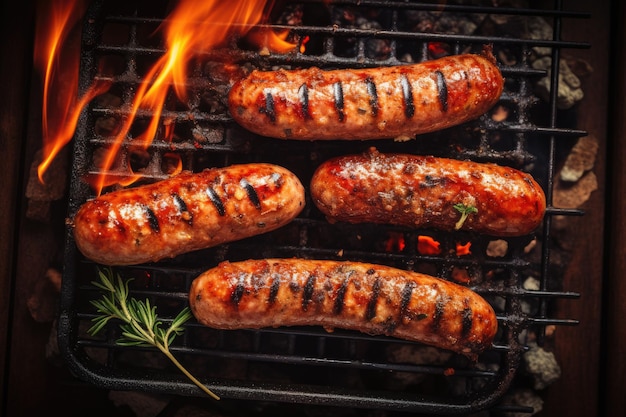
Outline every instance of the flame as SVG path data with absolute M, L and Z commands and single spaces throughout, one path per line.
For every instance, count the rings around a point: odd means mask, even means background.
M 126 174 L 107 174 L 118 160 L 122 146 L 130 137 L 129 133 L 138 113 L 145 110 L 151 117 L 144 131 L 132 139 L 132 146 L 147 149 L 155 138 L 159 129 L 164 103 L 171 88 L 182 103 L 187 103 L 186 79 L 188 66 L 193 60 L 215 48 L 233 36 L 243 37 L 267 15 L 268 0 L 208 1 L 180 0 L 158 30 L 162 32 L 167 52 L 154 63 L 140 84 L 131 103 L 126 110 L 127 114 L 99 166 L 101 173 L 94 178 L 86 179 L 99 196 L 106 186 L 114 184 L 128 185 L 140 178 L 141 174 L 132 172 L 131 167 Z M 77 87 L 65 89 L 61 95 L 53 86 L 54 80 L 62 79 L 56 68 L 63 68 L 62 78 L 76 85 L 78 78 L 78 48 L 73 56 L 75 61 L 66 65 L 59 65 L 59 53 L 70 29 L 80 20 L 85 9 L 85 0 L 55 0 L 51 2 L 40 2 L 55 8 L 53 13 L 42 10 L 37 41 L 37 59 L 45 76 L 44 89 L 43 131 L 46 161 L 40 165 L 40 178 L 53 157 L 72 137 L 80 112 L 94 97 L 105 92 L 109 85 L 105 82 L 95 82 L 91 89 L 77 101 Z M 286 41 L 287 34 L 277 34 L 266 30 L 264 35 L 268 40 L 268 48 L 280 51 L 297 46 Z M 166 140 L 173 138 L 173 122 L 169 121 L 170 125 L 165 127 Z M 51 96 L 63 102 L 56 106 L 49 104 Z
M 306 50 L 306 44 L 309 42 L 310 38 L 308 35 L 302 39 L 299 51 L 302 54 L 304 54 Z
M 95 82 L 78 100 L 78 85 L 74 81 L 78 79 L 78 67 L 79 49 L 77 45 L 66 42 L 69 34 L 74 29 L 85 9 L 85 1 L 73 1 L 56 0 L 48 2 L 40 2 L 42 8 L 38 10 L 34 56 L 34 65 L 43 76 L 42 115 L 42 128 L 43 158 L 37 169 L 40 182 L 44 184 L 44 175 L 54 158 L 71 139 L 82 110 L 93 98 L 107 90 L 110 84 L 106 81 Z M 60 68 L 64 70 L 62 78 L 59 73 Z
M 242 36 L 264 17 L 265 2 L 256 0 L 248 0 L 233 2 L 198 2 L 190 0 L 180 2 L 160 28 L 164 33 L 166 52 L 154 65 L 146 75 L 134 98 L 130 111 L 104 162 L 103 171 L 107 171 L 113 164 L 139 110 L 149 110 L 151 117 L 146 130 L 132 141 L 147 149 L 150 145 L 157 133 L 165 100 L 171 86 L 182 103 L 187 102 L 187 92 L 185 88 L 187 77 L 187 67 L 192 60 L 221 44 L 232 35 Z M 116 176 L 99 175 L 93 186 L 99 194 L 104 187 L 121 180 Z M 142 175 L 130 172 L 124 182 L 127 186 Z M 221 22 L 212 25 L 208 22 Z
M 278 33 L 269 28 L 264 27 L 250 31 L 246 38 L 249 42 L 258 47 L 263 51 L 279 53 L 287 53 L 292 51 L 299 46 L 295 43 L 289 42 L 287 39 L 290 33 L 290 30 L 284 30 Z

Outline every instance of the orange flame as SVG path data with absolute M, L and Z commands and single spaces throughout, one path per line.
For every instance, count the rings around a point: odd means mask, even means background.
M 223 43 L 233 35 L 243 37 L 264 18 L 268 0 L 218 1 L 208 1 L 180 0 L 159 29 L 163 33 L 167 51 L 150 69 L 139 86 L 129 107 L 128 112 L 99 166 L 99 170 L 103 173 L 87 180 L 99 196 L 104 187 L 114 184 L 128 185 L 142 177 L 130 168 L 123 178 L 109 173 L 119 155 L 121 147 L 127 139 L 139 111 L 147 111 L 150 115 L 149 123 L 143 132 L 132 139 L 132 146 L 147 149 L 154 139 L 159 128 L 164 104 L 169 91 L 173 89 L 176 95 L 183 103 L 187 102 L 186 80 L 189 63 Z M 47 159 L 39 168 L 42 173 L 57 152 L 71 139 L 80 113 L 90 100 L 107 90 L 108 86 L 101 82 L 97 83 L 79 100 L 75 99 L 77 88 L 69 88 L 59 96 L 52 87 L 52 80 L 61 78 L 56 70 L 60 48 L 69 31 L 80 19 L 85 8 L 82 0 L 67 1 L 57 0 L 50 4 L 60 8 L 59 15 L 43 12 L 42 16 L 54 21 L 50 28 L 45 23 L 43 18 L 39 23 L 43 29 L 38 37 L 38 59 L 45 64 L 44 102 L 48 103 L 50 97 L 56 97 L 64 102 L 58 106 L 44 105 L 43 126 Z M 296 46 L 285 41 L 287 34 L 277 34 L 267 31 L 268 47 L 278 51 L 285 51 L 288 45 L 292 49 Z M 63 78 L 75 84 L 78 79 L 78 63 L 74 65 L 63 65 Z M 165 126 L 166 140 L 173 137 L 173 125 Z M 62 128 L 52 128 L 52 121 Z
M 106 91 L 109 87 L 108 81 L 95 83 L 81 98 L 77 99 L 78 87 L 75 82 L 78 78 L 78 64 L 79 50 L 77 45 L 65 43 L 69 34 L 81 17 L 86 5 L 80 1 L 71 2 L 60 0 L 41 2 L 37 21 L 34 60 L 35 66 L 43 75 L 42 120 L 43 159 L 38 168 L 38 178 L 44 184 L 44 175 L 54 158 L 71 139 L 83 107 L 96 96 Z M 59 74 L 60 69 L 64 71 L 62 78 Z
M 113 164 L 119 151 L 133 124 L 134 119 L 139 110 L 149 110 L 151 117 L 150 122 L 144 132 L 133 140 L 145 149 L 149 147 L 157 132 L 164 103 L 170 87 L 173 87 L 178 98 L 185 103 L 187 99 L 187 92 L 185 88 L 187 77 L 187 68 L 190 62 L 199 55 L 207 52 L 224 42 L 228 37 L 234 34 L 242 36 L 262 19 L 265 3 L 257 0 L 248 0 L 233 2 L 201 2 L 188 0 L 181 1 L 166 20 L 161 28 L 164 32 L 167 51 L 149 71 L 137 92 L 132 103 L 129 116 L 125 121 L 104 161 L 103 171 L 107 171 Z M 92 185 L 99 194 L 105 186 L 121 181 L 118 176 L 110 177 L 101 174 Z M 141 176 L 130 172 L 124 183 L 129 185 Z
M 250 42 L 263 50 L 265 49 L 270 52 L 281 53 L 288 53 L 299 46 L 295 43 L 289 42 L 287 39 L 290 33 L 289 29 L 277 33 L 269 28 L 259 28 L 251 31 L 246 38 Z

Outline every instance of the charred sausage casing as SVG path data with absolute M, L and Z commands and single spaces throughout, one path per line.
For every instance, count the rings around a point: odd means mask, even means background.
M 311 325 L 323 326 L 328 331 L 338 328 L 355 330 L 374 335 L 385 335 L 422 343 L 453 351 L 474 359 L 485 349 L 491 346 L 497 330 L 497 320 L 491 305 L 469 288 L 424 274 L 374 264 L 344 261 L 289 259 L 267 259 L 236 262 L 224 262 L 202 274 L 193 281 L 189 295 L 191 310 L 199 322 L 212 328 L 231 329 Z
M 88 258 L 98 263 L 112 265 L 126 265 L 143 263 L 174 257 L 183 253 L 206 248 L 271 231 L 288 223 L 300 213 L 305 204 L 304 188 L 299 179 L 290 171 L 280 166 L 259 163 L 235 165 L 229 167 L 209 169 L 198 173 L 184 172 L 174 177 L 148 185 L 115 191 L 86 202 L 79 209 L 73 219 L 73 233 L 78 249 Z
M 410 139 L 415 135 L 447 128 L 477 118 L 489 110 L 498 101 L 503 89 L 503 79 L 492 55 L 463 54 L 410 65 L 363 69 L 343 69 L 323 71 L 318 68 L 296 70 L 254 71 L 247 77 L 236 82 L 230 90 L 228 101 L 231 116 L 243 127 L 260 135 L 277 138 L 313 140 L 336 139 Z
M 432 228 L 449 231 L 460 229 L 496 236 L 521 236 L 532 232 L 541 224 L 546 208 L 546 202 L 543 190 L 530 174 L 511 168 L 494 164 L 407 154 L 383 154 L 371 148 L 367 153 L 337 157 L 323 163 L 318 167 L 311 180 L 310 190 L 313 202 L 331 222 L 392 224 L 418 228 Z M 458 204 L 466 208 L 474 208 L 462 222 Z

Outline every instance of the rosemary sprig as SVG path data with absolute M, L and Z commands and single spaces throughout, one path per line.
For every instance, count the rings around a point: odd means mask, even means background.
M 462 226 L 466 220 L 469 215 L 478 212 L 478 210 L 475 206 L 467 205 L 466 205 L 462 203 L 458 203 L 453 206 L 455 209 L 461 213 L 461 217 L 460 218 L 455 225 L 455 230 L 459 230 Z
M 174 357 L 169 348 L 175 337 L 183 333 L 183 324 L 193 316 L 190 310 L 187 306 L 173 319 L 168 329 L 163 329 L 161 320 L 157 317 L 156 306 L 151 305 L 148 299 L 144 301 L 139 301 L 129 296 L 128 284 L 131 280 L 124 282 L 118 273 L 117 280 L 113 277 L 113 272 L 109 267 L 104 271 L 98 270 L 100 281 L 91 283 L 105 292 L 100 300 L 90 301 L 100 314 L 92 319 L 94 323 L 87 332 L 94 337 L 111 319 L 117 319 L 123 322 L 120 326 L 122 332 L 121 337 L 115 342 L 121 346 L 152 346 L 157 348 L 171 360 L 173 364 L 197 386 L 214 399 L 219 400 L 218 396 L 211 391 L 197 379 Z

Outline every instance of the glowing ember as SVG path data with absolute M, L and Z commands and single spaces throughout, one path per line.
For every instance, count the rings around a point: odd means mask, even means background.
M 440 242 L 436 241 L 436 240 L 429 236 L 423 235 L 419 235 L 418 238 L 417 249 L 420 254 L 425 255 L 437 255 L 441 253 Z
M 448 47 L 449 46 L 444 43 L 440 42 L 429 42 L 427 47 L 430 54 L 433 58 L 440 58 L 444 56 L 449 55 Z
M 397 232 L 390 232 L 388 238 L 385 243 L 385 250 L 388 252 L 398 251 L 401 252 L 405 249 L 405 239 L 403 233 Z
M 137 89 L 127 114 L 98 167 L 102 173 L 93 178 L 85 178 L 99 195 L 104 187 L 114 184 L 129 185 L 142 176 L 133 171 L 129 163 L 128 174 L 107 174 L 118 160 L 121 146 L 129 140 L 134 148 L 147 149 L 154 139 L 160 126 L 164 124 L 165 140 L 172 141 L 174 120 L 161 121 L 161 116 L 166 98 L 171 88 L 182 103 L 187 103 L 186 83 L 188 66 L 193 60 L 219 46 L 232 37 L 243 37 L 268 14 L 267 0 L 246 0 L 233 2 L 184 0 L 179 2 L 158 30 L 163 33 L 166 52 L 150 69 Z M 45 162 L 40 165 L 40 179 L 51 160 L 71 139 L 81 111 L 94 97 L 103 93 L 110 87 L 107 81 L 97 81 L 81 99 L 77 100 L 78 61 L 79 47 L 67 49 L 64 43 L 69 31 L 80 21 L 86 6 L 79 0 L 72 2 L 56 0 L 52 2 L 41 2 L 42 6 L 52 10 L 41 10 L 42 19 L 38 22 L 36 60 L 38 67 L 45 76 L 44 89 L 43 130 Z M 293 50 L 297 45 L 286 41 L 288 32 L 277 34 L 270 30 L 255 31 L 261 45 L 272 51 L 285 52 Z M 145 130 L 131 138 L 130 131 L 139 112 L 149 114 L 150 118 Z M 60 51 L 72 51 L 67 61 L 61 55 Z M 61 85 L 61 76 L 69 85 Z M 57 73 L 56 68 L 63 68 L 63 74 Z M 61 102 L 50 103 L 51 97 Z M 177 173 L 181 168 L 177 166 L 172 172 Z
M 457 256 L 463 256 L 471 254 L 470 247 L 471 249 L 471 242 L 468 242 L 464 244 L 457 242 L 456 245 L 456 252 Z

